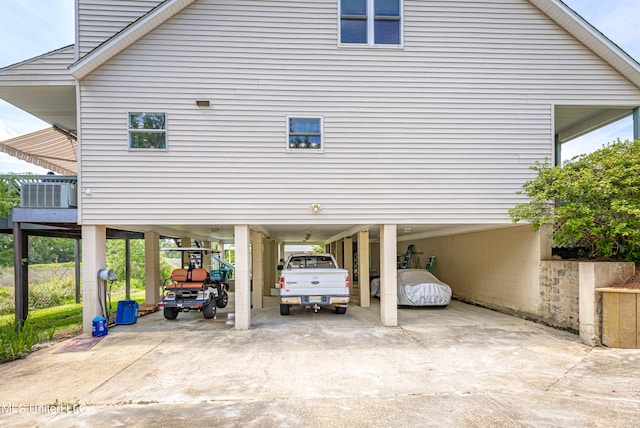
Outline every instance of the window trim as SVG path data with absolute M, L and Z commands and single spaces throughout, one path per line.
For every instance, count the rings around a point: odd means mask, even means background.
M 291 153 L 324 153 L 325 149 L 324 132 L 324 120 L 323 116 L 317 115 L 310 115 L 304 114 L 296 115 L 292 114 L 286 116 L 286 137 L 285 144 L 286 152 Z M 290 119 L 305 119 L 320 120 L 320 149 L 303 148 L 305 149 L 297 148 L 291 148 L 289 145 L 290 135 L 291 137 L 290 128 Z M 311 134 L 300 134 L 303 135 L 313 135 Z
M 342 0 L 339 0 L 338 4 L 337 17 L 338 47 L 347 48 L 365 48 L 388 49 L 395 49 L 404 48 L 404 0 L 399 0 L 399 18 L 382 16 L 377 20 L 384 21 L 399 21 L 399 44 L 375 44 L 375 24 L 376 20 L 375 11 L 375 0 L 367 0 L 366 18 L 367 34 L 366 33 L 367 43 L 348 43 L 342 42 L 342 27 L 341 29 L 342 17 L 341 13 L 342 7 Z M 344 15 L 348 17 L 352 15 Z
M 168 115 L 166 112 L 137 110 L 138 111 L 128 111 L 126 119 L 127 121 L 127 134 L 128 150 L 131 151 L 168 151 Z M 130 128 L 130 116 L 133 114 L 164 115 L 164 129 L 134 129 Z M 160 148 L 150 147 L 146 148 L 142 147 L 132 147 L 131 137 L 132 133 L 143 133 L 141 132 L 150 133 L 164 133 L 165 136 L 164 147 Z

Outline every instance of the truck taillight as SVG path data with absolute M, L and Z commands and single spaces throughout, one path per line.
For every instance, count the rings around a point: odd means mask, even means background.
M 346 281 L 346 288 L 349 288 L 349 278 L 347 274 Z
M 280 288 L 283 289 L 284 289 L 284 277 L 283 275 L 280 279 Z

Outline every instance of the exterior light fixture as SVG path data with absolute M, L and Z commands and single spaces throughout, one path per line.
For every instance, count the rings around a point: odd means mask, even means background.
M 323 208 L 324 207 L 317 203 L 315 203 L 311 205 L 311 210 L 315 213 L 316 213 L 322 210 Z
M 196 105 L 199 107 L 209 107 L 210 105 L 210 101 L 208 100 L 196 100 Z

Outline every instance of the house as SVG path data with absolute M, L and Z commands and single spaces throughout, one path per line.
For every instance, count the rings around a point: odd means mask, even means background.
M 158 238 L 163 235 L 208 242 L 234 243 L 236 252 L 236 329 L 250 328 L 252 306 L 258 308 L 276 280 L 276 256 L 282 243 L 315 243 L 327 246 L 350 271 L 357 265 L 359 304 L 369 306 L 369 274 L 382 276 L 381 322 L 397 326 L 395 261 L 413 243 L 423 265 L 431 254 L 437 256 L 436 272 L 460 297 L 525 314 L 539 313 L 538 263 L 552 254 L 548 235 L 511 222 L 507 210 L 524 199 L 516 193 L 533 174 L 529 166 L 546 158 L 557 159 L 563 142 L 633 114 L 637 138 L 640 127 L 640 65 L 559 0 L 441 1 L 407 0 L 303 0 L 299 1 L 217 0 L 76 0 L 77 37 L 76 44 L 0 70 L 0 97 L 56 126 L 77 133 L 79 146 L 77 219 L 82 228 L 85 330 L 98 310 L 98 270 L 105 267 L 105 229 L 111 228 L 145 233 L 148 302 L 159 301 Z

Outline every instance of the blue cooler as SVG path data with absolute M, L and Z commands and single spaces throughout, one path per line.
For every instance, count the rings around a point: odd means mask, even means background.
M 96 317 L 93 319 L 92 328 L 92 336 L 97 337 L 103 336 L 107 335 L 108 332 L 107 327 L 107 322 L 105 318 L 103 317 Z

